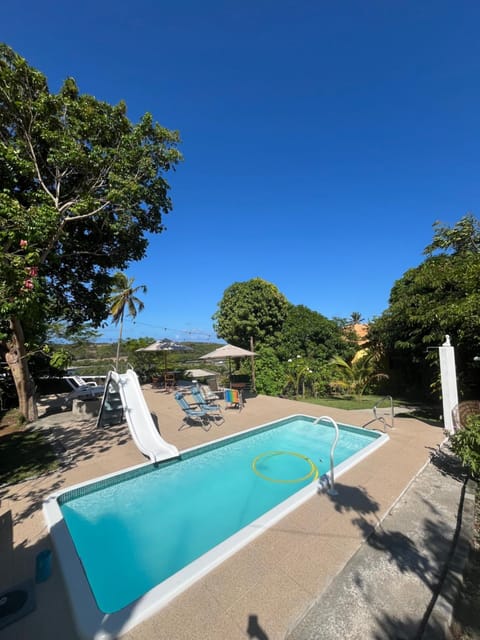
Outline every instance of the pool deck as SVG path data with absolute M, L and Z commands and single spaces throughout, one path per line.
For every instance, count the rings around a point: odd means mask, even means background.
M 443 429 L 408 417 L 396 417 L 394 430 L 387 430 L 391 440 L 337 480 L 338 497 L 322 493 L 312 498 L 172 601 L 166 608 L 122 637 L 131 640 L 242 640 L 249 638 L 280 640 L 289 635 L 347 564 L 425 466 L 444 439 Z M 4 590 L 34 576 L 36 554 L 51 545 L 42 511 L 42 500 L 52 492 L 146 461 L 133 444 L 126 424 L 97 431 L 94 421 L 74 419 L 70 411 L 40 418 L 35 427 L 47 430 L 64 453 L 65 466 L 60 471 L 9 487 L 0 487 L 0 591 Z M 226 419 L 222 425 L 215 425 L 207 432 L 197 426 L 178 431 L 183 416 L 172 395 L 146 386 L 144 394 L 150 409 L 156 414 L 162 437 L 182 450 L 274 420 L 299 413 L 315 416 L 328 415 L 340 422 L 361 426 L 371 420 L 372 414 L 361 411 L 344 411 L 284 399 L 261 396 L 248 399 L 242 411 L 230 409 L 224 411 Z M 1 640 L 51 640 L 54 636 L 66 640 L 76 637 L 63 580 L 54 557 L 52 576 L 46 582 L 36 585 L 37 610 L 0 631 Z

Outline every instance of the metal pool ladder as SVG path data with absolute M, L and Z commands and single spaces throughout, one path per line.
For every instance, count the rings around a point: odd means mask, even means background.
M 339 437 L 339 431 L 337 423 L 329 416 L 322 416 L 314 420 L 313 424 L 318 424 L 321 420 L 326 420 L 331 422 L 335 429 L 335 437 L 330 450 L 330 478 L 325 473 L 322 477 L 321 482 L 322 486 L 328 485 L 327 493 L 332 496 L 339 495 L 335 488 L 334 469 L 334 453 Z
M 394 429 L 394 407 L 393 400 L 392 396 L 387 395 L 382 398 L 375 404 L 373 408 L 374 420 L 380 421 L 383 425 L 384 432 L 386 432 L 386 427 Z M 385 419 L 384 415 L 379 416 L 377 413 L 378 407 L 383 401 L 389 399 L 390 401 L 391 424 L 388 424 Z

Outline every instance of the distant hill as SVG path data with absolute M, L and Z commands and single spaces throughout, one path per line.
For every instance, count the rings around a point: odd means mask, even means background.
M 65 349 L 72 354 L 73 358 L 69 370 L 84 375 L 104 375 L 114 366 L 116 355 L 117 344 L 110 342 L 97 342 L 91 343 L 52 345 L 54 349 L 59 348 Z M 139 373 L 143 371 L 147 374 L 159 373 L 164 370 L 165 356 L 164 352 L 142 352 L 137 350 L 155 342 L 152 338 L 129 339 L 122 343 L 120 354 L 120 371 L 127 367 L 127 363 Z M 203 355 L 219 347 L 222 343 L 212 343 L 188 341 L 180 343 L 189 349 L 189 351 L 167 352 L 168 369 L 186 369 L 196 367 L 200 365 L 205 366 L 205 362 L 198 359 Z

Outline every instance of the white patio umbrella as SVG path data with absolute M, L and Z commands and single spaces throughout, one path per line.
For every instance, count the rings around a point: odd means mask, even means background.
M 166 376 L 167 370 L 167 356 L 168 352 L 190 351 L 192 349 L 187 346 L 169 339 L 162 339 L 154 342 L 146 347 L 137 349 L 136 351 L 155 352 L 164 352 L 164 373 Z
M 238 358 L 249 356 L 253 356 L 258 355 L 253 352 L 230 344 L 227 344 L 223 346 L 218 348 L 213 351 L 206 354 L 200 357 L 200 359 L 211 360 L 217 359 Z

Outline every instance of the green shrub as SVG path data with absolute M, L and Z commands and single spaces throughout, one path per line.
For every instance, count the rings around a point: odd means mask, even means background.
M 284 385 L 285 375 L 284 370 L 273 349 L 269 347 L 261 347 L 255 350 L 258 354 L 255 364 L 255 369 L 256 389 L 257 393 L 273 396 L 280 394 Z
M 480 414 L 475 414 L 468 417 L 466 421 L 466 425 L 455 432 L 450 441 L 453 452 L 458 455 L 462 462 L 469 471 L 472 477 L 477 479 L 480 478 Z

